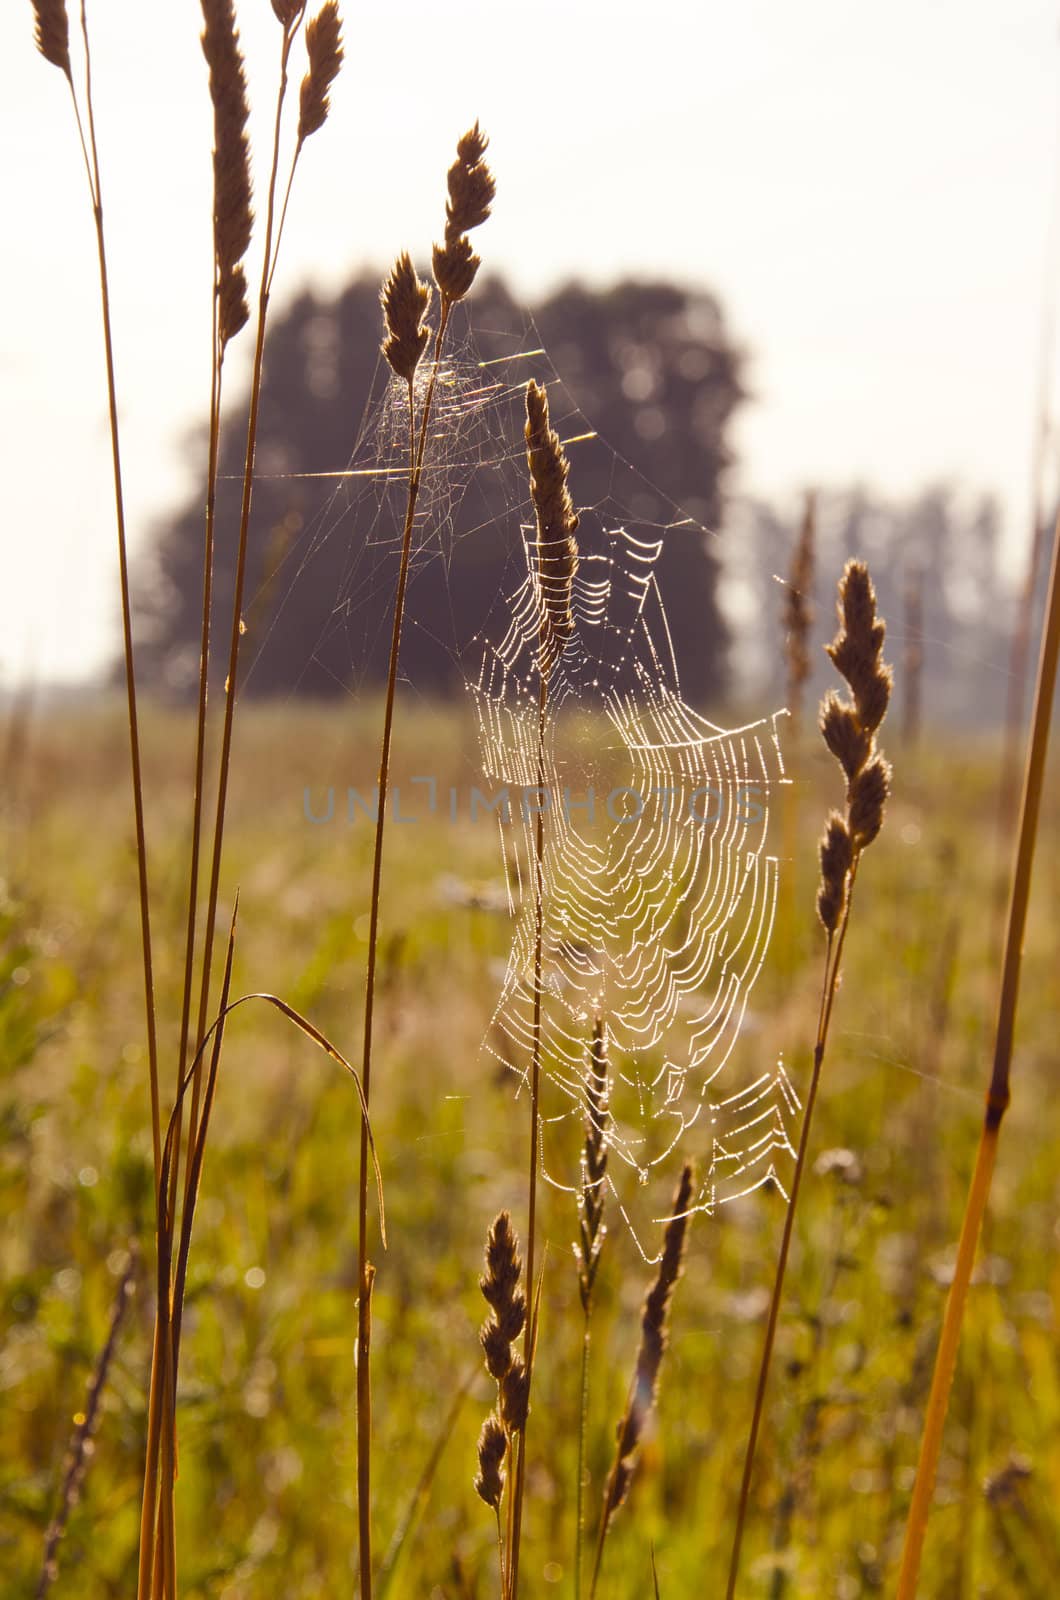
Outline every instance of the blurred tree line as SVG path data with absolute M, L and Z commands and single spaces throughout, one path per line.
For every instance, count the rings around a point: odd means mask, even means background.
M 993 726 L 1005 718 L 1014 599 L 1002 580 L 999 548 L 1001 527 L 998 504 L 991 495 L 964 495 L 945 484 L 936 484 L 903 501 L 888 499 L 859 486 L 816 493 L 814 576 L 810 604 L 813 618 L 809 704 L 836 678 L 822 647 L 836 633 L 835 583 L 847 558 L 856 555 L 868 561 L 888 628 L 886 655 L 897 671 L 891 718 L 914 737 L 920 722 Z M 789 579 L 802 508 L 797 502 L 781 509 L 748 497 L 734 502 L 727 512 L 727 609 L 733 616 L 733 674 L 739 684 L 778 703 L 784 699 L 786 672 L 781 625 L 782 587 Z M 741 625 L 744 617 L 774 619 L 776 632 Z
M 511 356 L 543 345 L 563 382 L 552 409 L 565 436 L 591 426 L 607 445 L 571 449 L 575 504 L 665 527 L 659 577 L 685 696 L 701 705 L 765 694 L 777 705 L 784 699 L 782 600 L 802 507 L 724 497 L 731 417 L 745 399 L 744 362 L 713 295 L 665 284 L 625 282 L 606 290 L 568 285 L 525 313 L 497 278 L 482 283 L 469 305 L 474 347 L 457 328 L 455 349 L 511 385 L 505 439 L 483 448 L 456 409 L 449 416 L 456 435 L 447 501 L 435 507 L 445 531 L 426 545 L 414 565 L 402 653 L 402 675 L 426 693 L 456 693 L 464 679 L 464 653 L 496 601 L 520 581 L 517 522 L 526 515 L 518 384 L 535 369 Z M 258 696 L 334 696 L 384 677 L 404 491 L 401 429 L 386 432 L 387 400 L 378 355 L 381 328 L 377 276 L 361 276 L 333 301 L 303 293 L 272 324 L 267 347 L 253 508 L 242 690 Z M 848 554 L 866 557 L 876 578 L 896 666 L 922 650 L 925 716 L 998 721 L 1003 703 L 1010 607 L 998 577 L 998 508 L 989 498 L 969 504 L 943 486 L 898 506 L 859 487 L 818 496 L 814 640 L 832 637 L 835 581 Z M 198 672 L 204 508 L 196 497 L 161 528 L 138 572 L 141 672 L 154 689 L 179 698 L 191 694 Z M 245 430 L 245 406 L 231 411 L 222 434 L 215 571 L 215 626 L 227 631 Z M 349 463 L 379 483 L 334 476 Z M 828 677 L 824 652 L 815 650 L 821 683 Z M 509 475 L 500 471 L 501 444 L 507 448 Z M 724 529 L 721 541 L 702 529 Z

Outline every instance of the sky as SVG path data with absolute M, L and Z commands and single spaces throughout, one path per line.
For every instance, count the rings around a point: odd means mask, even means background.
M 733 337 L 749 352 L 752 396 L 732 434 L 739 462 L 728 488 L 793 505 L 804 486 L 863 484 L 899 496 L 941 479 L 1000 496 L 1012 573 L 1026 544 L 1034 431 L 1053 285 L 1060 37 L 1054 0 L 894 0 L 885 8 L 832 0 L 652 0 L 652 4 L 407 0 L 399 11 L 363 3 L 346 17 L 347 56 L 328 125 L 305 146 L 273 294 L 277 306 L 307 285 L 333 292 L 365 265 L 382 270 L 404 246 L 424 260 L 440 227 L 445 175 L 457 136 L 477 116 L 488 133 L 499 198 L 476 247 L 527 301 L 573 275 L 604 285 L 626 275 L 667 277 L 718 293 Z M 116 555 L 93 228 L 66 81 L 33 50 L 31 0 L 9 0 L 0 11 L 0 201 L 5 224 L 0 266 L 0 452 L 5 463 L 3 584 L 0 588 L 0 689 L 21 681 L 74 681 L 99 672 L 117 643 Z M 212 122 L 195 0 L 88 0 L 132 555 L 197 484 L 189 439 L 203 423 L 209 388 Z M 267 150 L 280 31 L 267 0 L 236 0 L 249 77 L 254 151 Z M 245 334 L 229 356 L 229 394 L 245 378 L 252 340 Z

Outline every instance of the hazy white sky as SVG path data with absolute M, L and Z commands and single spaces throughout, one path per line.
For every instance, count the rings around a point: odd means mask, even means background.
M 346 65 L 334 91 L 332 122 L 305 149 L 275 289 L 280 302 L 308 281 L 334 289 L 365 262 L 382 267 L 406 244 L 423 257 L 438 225 L 454 139 L 476 115 L 489 133 L 499 198 L 479 248 L 527 297 L 573 273 L 606 282 L 627 273 L 668 275 L 718 290 L 735 336 L 751 350 L 754 395 L 735 436 L 741 464 L 731 487 L 785 497 L 807 483 L 863 481 L 898 494 L 940 476 L 1001 494 L 1012 548 L 1024 537 L 1055 152 L 1060 53 L 1054 0 L 893 0 L 887 8 L 835 0 L 538 1 L 537 5 L 409 0 L 402 8 L 348 7 Z M 93 233 L 65 80 L 34 53 L 30 0 L 7 0 L 0 12 L 0 181 L 3 219 L 0 399 L 5 553 L 0 601 L 0 685 L 20 676 L 74 677 L 99 666 L 114 644 L 116 568 Z M 208 387 L 211 121 L 195 0 L 89 0 L 132 544 L 189 488 L 186 431 L 202 419 Z M 274 91 L 279 29 L 267 0 L 238 0 L 260 153 Z

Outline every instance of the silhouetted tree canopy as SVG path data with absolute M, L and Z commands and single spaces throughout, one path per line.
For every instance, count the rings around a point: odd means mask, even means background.
M 402 504 L 398 491 L 382 502 L 357 495 L 358 482 L 292 475 L 335 473 L 350 461 L 370 396 L 379 400 L 385 380 L 379 369 L 379 280 L 362 276 L 333 302 L 304 294 L 271 324 L 267 346 L 251 529 L 242 687 L 250 694 L 327 696 L 384 676 Z M 525 315 L 497 279 L 478 285 L 468 310 L 477 357 L 497 362 L 530 341 L 543 343 L 570 399 L 608 446 L 573 454 L 571 488 L 578 507 L 606 501 L 627 461 L 694 520 L 667 529 L 658 571 L 685 694 L 701 703 L 723 688 L 727 641 L 717 599 L 717 562 L 700 528 L 720 521 L 727 423 L 743 395 L 740 358 L 713 297 L 663 284 L 623 283 L 603 293 L 571 284 Z M 461 681 L 460 655 L 505 587 L 512 588 L 516 539 L 504 483 L 495 471 L 472 472 L 440 553 L 426 548 L 413 573 L 401 659 L 402 675 L 427 692 L 451 693 Z M 146 680 L 174 695 L 188 694 L 198 674 L 204 510 L 199 496 L 163 527 L 138 577 L 144 629 L 138 655 Z M 222 435 L 215 571 L 215 629 L 224 629 L 230 613 L 246 410 L 228 413 Z M 217 679 L 223 674 L 226 648 L 213 651 Z M 515 437 L 509 455 L 517 458 L 522 438 Z

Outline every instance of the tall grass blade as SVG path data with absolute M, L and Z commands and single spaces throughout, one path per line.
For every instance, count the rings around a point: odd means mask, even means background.
M 953 1279 L 949 1290 L 925 1418 L 918 1467 L 908 1518 L 896 1600 L 915 1600 L 949 1397 L 955 1371 L 962 1324 L 982 1224 L 988 1202 L 1002 1119 L 1010 1101 L 1010 1074 L 1025 928 L 1060 645 L 1060 516 L 1055 525 L 1046 617 L 1040 648 L 1033 717 L 1026 764 L 1004 950 L 993 1064 L 980 1140 L 962 1224 Z

